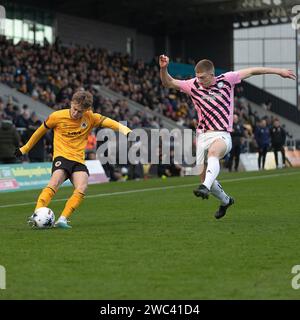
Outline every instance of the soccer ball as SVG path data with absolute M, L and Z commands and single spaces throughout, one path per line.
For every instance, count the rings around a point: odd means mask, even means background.
M 34 227 L 41 228 L 51 228 L 54 226 L 55 218 L 54 212 L 49 208 L 45 207 L 40 207 L 42 208 L 37 209 L 30 218 L 28 223 Z
M 128 174 L 128 169 L 126 167 L 122 167 L 121 170 L 121 174 L 124 176 Z

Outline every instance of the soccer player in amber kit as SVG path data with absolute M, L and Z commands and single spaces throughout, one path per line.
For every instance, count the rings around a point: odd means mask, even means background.
M 230 133 L 232 130 L 233 116 L 234 86 L 243 80 L 255 75 L 272 74 L 295 80 L 296 77 L 293 71 L 285 69 L 261 67 L 254 67 L 232 72 L 227 72 L 216 77 L 213 63 L 209 60 L 205 59 L 198 62 L 195 67 L 195 71 L 196 77 L 188 80 L 178 80 L 171 77 L 167 70 L 169 62 L 169 58 L 164 55 L 159 56 L 160 76 L 162 83 L 165 87 L 172 88 L 182 91 L 190 96 L 197 111 L 198 117 L 197 140 L 197 163 L 201 168 L 200 172 L 201 184 L 194 192 L 195 196 L 207 199 L 210 193 L 220 200 L 221 204 L 214 216 L 218 219 L 224 216 L 228 207 L 234 203 L 234 199 L 226 194 L 219 183 L 216 179 L 220 170 L 220 165 L 219 160 L 229 153 L 232 145 Z
M 46 188 L 44 188 L 38 198 L 35 210 L 41 207 L 47 207 L 60 186 L 66 179 L 70 179 L 74 187 L 74 192 L 68 200 L 59 218 L 55 224 L 56 227 L 63 228 L 71 228 L 67 221 L 75 209 L 77 209 L 84 198 L 88 183 L 88 177 L 89 173 L 85 163 L 85 149 L 89 134 L 94 127 L 103 127 L 110 128 L 123 134 L 128 135 L 131 129 L 111 119 L 96 113 L 92 112 L 93 97 L 90 92 L 81 90 L 76 92 L 72 97 L 70 109 L 66 109 L 53 112 L 35 132 L 27 143 L 21 148 L 16 150 L 15 157 L 20 157 L 29 152 L 41 137 L 50 129 L 54 129 L 54 149 L 52 169 L 52 176 Z

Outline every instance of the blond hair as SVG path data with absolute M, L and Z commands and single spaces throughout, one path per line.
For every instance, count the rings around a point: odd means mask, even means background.
M 72 99 L 71 101 L 77 104 L 83 108 L 83 109 L 87 109 L 93 106 L 93 96 L 90 92 L 83 90 L 79 90 L 73 94 Z

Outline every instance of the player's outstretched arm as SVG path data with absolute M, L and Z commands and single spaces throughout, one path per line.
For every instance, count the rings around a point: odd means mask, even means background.
M 177 90 L 180 90 L 180 87 L 177 80 L 171 77 L 167 69 L 169 62 L 169 57 L 168 57 L 164 55 L 160 55 L 159 59 L 160 71 L 160 76 L 163 86 L 167 87 L 168 88 L 173 88 Z
M 127 136 L 132 130 L 128 127 L 118 122 L 107 117 L 102 116 L 103 118 L 100 125 L 103 127 L 109 128 L 115 131 L 118 131 Z
M 34 146 L 45 134 L 48 130 L 48 127 L 47 129 L 43 123 L 33 134 L 29 140 L 23 147 L 19 148 L 16 149 L 15 154 L 16 157 L 19 158 L 23 155 L 29 152 Z
M 296 75 L 295 74 L 292 70 L 286 69 L 277 68 L 259 67 L 254 67 L 252 68 L 248 68 L 237 71 L 238 72 L 241 79 L 242 80 L 243 80 L 252 76 L 266 74 L 273 74 L 281 76 L 281 77 L 290 79 L 294 80 L 296 79 Z

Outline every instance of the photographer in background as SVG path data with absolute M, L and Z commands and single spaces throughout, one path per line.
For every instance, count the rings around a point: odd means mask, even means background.
M 20 136 L 13 124 L 11 120 L 3 119 L 0 118 L 0 163 L 15 163 L 16 159 L 14 155 L 15 149 L 20 147 Z

